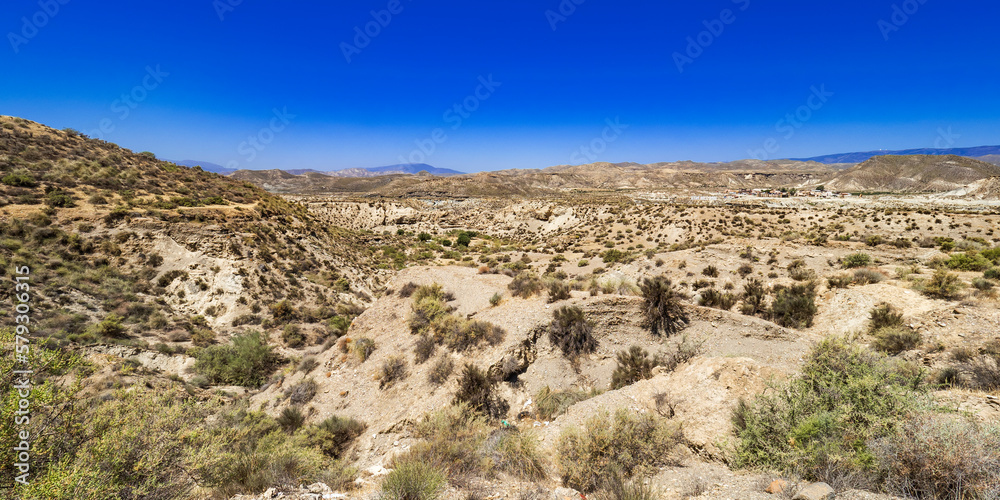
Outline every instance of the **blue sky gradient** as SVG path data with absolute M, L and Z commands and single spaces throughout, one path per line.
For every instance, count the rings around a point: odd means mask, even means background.
M 484 0 L 479 2 L 391 0 L 341 2 L 221 0 L 146 2 L 63 0 L 11 1 L 0 18 L 6 44 L 0 48 L 0 113 L 25 117 L 59 128 L 72 127 L 138 151 L 151 150 L 161 158 L 202 160 L 240 168 L 311 168 L 325 170 L 418 161 L 463 171 L 528 168 L 595 161 L 726 161 L 744 158 L 800 157 L 851 151 L 1000 144 L 1000 31 L 994 29 L 1000 8 L 996 2 L 921 0 L 870 1 L 711 0 L 694 3 L 587 0 Z

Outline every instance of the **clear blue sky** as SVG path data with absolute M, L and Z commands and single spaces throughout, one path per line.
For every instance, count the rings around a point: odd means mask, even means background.
M 627 0 L 328 1 L 196 0 L 161 2 L 58 0 L 8 0 L 0 20 L 6 43 L 0 50 L 0 113 L 25 117 L 57 128 L 72 127 L 138 151 L 151 150 L 161 158 L 202 160 L 242 168 L 336 168 L 377 166 L 415 160 L 464 171 L 542 167 L 593 161 L 724 161 L 749 157 L 797 157 L 850 151 L 1000 144 L 1000 39 L 998 2 L 922 0 L 707 0 L 696 2 L 643 2 Z M 376 35 L 357 38 L 356 28 Z

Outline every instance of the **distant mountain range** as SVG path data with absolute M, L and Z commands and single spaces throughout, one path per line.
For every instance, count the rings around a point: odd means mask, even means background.
M 291 169 L 283 171 L 293 175 L 320 174 L 335 177 L 371 177 L 384 175 L 405 174 L 417 174 L 424 171 L 432 175 L 444 177 L 463 174 L 464 172 L 449 169 L 433 167 L 427 164 L 419 163 L 417 164 L 400 164 L 376 167 L 362 168 L 352 168 L 330 171 L 323 171 L 312 169 Z M 173 161 L 175 164 L 188 167 L 200 166 L 203 170 L 224 175 L 230 175 L 238 171 L 209 162 L 194 160 L 184 160 L 182 161 Z
M 856 164 L 864 162 L 873 157 L 891 155 L 901 156 L 906 155 L 952 155 L 976 158 L 993 163 L 996 162 L 996 155 L 1000 155 L 1000 146 L 981 146 L 965 148 L 928 148 L 891 151 L 886 150 L 835 154 L 806 158 L 795 158 L 790 160 L 801 161 L 812 161 L 825 164 Z M 992 155 L 995 158 L 984 158 Z

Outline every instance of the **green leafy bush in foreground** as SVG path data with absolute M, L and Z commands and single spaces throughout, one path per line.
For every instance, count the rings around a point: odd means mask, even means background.
M 734 411 L 733 422 L 738 440 L 731 462 L 737 467 L 757 467 L 795 472 L 809 479 L 829 479 L 823 475 L 838 471 L 856 471 L 867 473 L 874 470 L 876 462 L 868 443 L 875 439 L 891 436 L 925 400 L 921 397 L 923 373 L 915 366 L 890 359 L 840 338 L 827 338 L 814 348 L 804 366 L 800 376 L 773 392 L 765 393 L 752 402 L 740 401 Z

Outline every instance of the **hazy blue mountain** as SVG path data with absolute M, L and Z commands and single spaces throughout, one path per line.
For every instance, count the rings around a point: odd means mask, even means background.
M 803 161 L 813 161 L 826 164 L 847 163 L 861 163 L 875 156 L 894 155 L 953 155 L 976 158 L 1000 154 L 1000 146 L 980 146 L 965 148 L 948 148 L 940 149 L 930 148 L 889 151 L 888 150 L 834 154 L 807 158 L 794 158 L 790 160 Z

